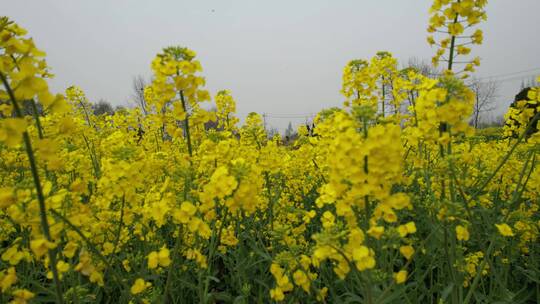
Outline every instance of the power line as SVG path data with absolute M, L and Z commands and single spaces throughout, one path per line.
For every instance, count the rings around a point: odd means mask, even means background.
M 493 79 L 497 82 L 505 82 L 524 79 L 528 78 L 532 78 L 538 76 L 538 74 L 534 74 L 520 75 L 518 74 L 535 71 L 540 71 L 540 67 L 535 68 L 507 73 L 498 74 L 487 76 L 474 78 L 477 80 Z M 315 117 L 318 113 L 270 113 L 266 112 L 262 114 L 264 119 L 306 119 Z M 494 79 L 495 78 L 503 78 L 501 79 Z M 515 76 L 512 75 L 519 75 L 519 76 Z M 507 77 L 509 76 L 513 76 L 513 77 Z M 241 113 L 238 114 L 242 115 Z
M 318 113 L 284 113 L 286 114 L 280 113 L 271 113 L 265 112 L 261 114 L 265 118 L 287 119 L 304 118 L 309 118 L 313 117 Z M 245 113 L 239 113 L 238 114 L 242 115 Z
M 474 77 L 475 80 L 493 80 L 500 81 L 496 79 L 498 78 L 505 78 L 508 76 L 510 76 L 522 74 L 527 72 L 538 71 L 539 74 L 540 72 L 540 67 L 536 67 L 538 68 L 533 68 L 525 70 L 517 71 L 508 73 L 504 73 L 486 76 L 480 77 Z M 512 80 L 521 78 L 534 77 L 539 75 L 536 73 L 534 74 L 522 75 L 510 78 L 508 79 Z M 438 77 L 444 75 L 441 73 L 428 73 L 429 76 L 433 76 Z M 507 79 L 502 79 L 504 80 L 499 80 L 505 82 L 506 80 Z
M 515 80 L 520 80 L 528 78 L 533 78 L 539 75 L 536 74 L 531 74 L 527 75 L 519 76 L 507 78 L 506 79 L 498 80 L 496 81 L 503 82 Z
M 485 79 L 498 78 L 502 77 L 503 78 L 507 76 L 517 75 L 520 74 L 528 72 L 536 71 L 536 70 L 540 71 L 540 67 L 536 67 L 538 68 L 535 68 L 519 71 L 507 73 L 493 75 L 481 77 L 475 78 L 479 80 Z M 522 76 L 525 77 L 527 76 Z M 535 76 L 534 74 L 533 76 Z
M 314 116 L 316 115 L 314 114 L 308 114 L 304 115 L 300 114 L 291 114 L 281 115 L 277 115 L 266 113 L 266 117 L 271 118 L 282 119 L 286 119 L 305 118 L 310 118 Z
M 500 79 L 492 79 L 487 81 L 493 81 L 499 83 L 503 83 L 511 81 L 528 79 L 532 79 L 536 77 L 538 75 L 536 74 L 530 74 L 526 75 L 523 75 L 511 77 Z M 481 82 L 485 82 L 486 81 L 481 81 L 479 78 L 476 78 L 476 80 L 480 80 Z M 474 80 L 472 79 L 468 80 L 470 81 Z

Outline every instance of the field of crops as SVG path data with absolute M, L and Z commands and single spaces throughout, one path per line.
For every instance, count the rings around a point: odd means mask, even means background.
M 167 47 L 151 61 L 153 80 L 144 90 L 145 107 L 118 111 L 112 115 L 95 115 L 83 91 L 74 85 L 61 94 L 52 94 L 47 86 L 50 76 L 44 55 L 23 28 L 8 18 L 0 19 L 0 303 L 272 303 L 540 303 L 540 170 L 538 164 L 540 134 L 537 130 L 540 88 L 530 88 L 526 98 L 508 111 L 506 124 L 499 135 L 486 136 L 468 125 L 476 96 L 463 81 L 481 62 L 471 55 L 483 39 L 481 30 L 486 0 L 435 0 L 431 9 L 427 41 L 438 49 L 432 63 L 445 69 L 444 75 L 425 75 L 412 68 L 399 70 L 397 61 L 389 52 L 379 52 L 369 60 L 352 60 L 344 67 L 342 93 L 345 100 L 343 107 L 321 111 L 312 125 L 299 127 L 297 140 L 284 142 L 279 135 L 269 138 L 260 115 L 251 112 L 241 125 L 235 114 L 236 106 L 231 92 L 225 90 L 212 94 L 206 90 L 202 67 L 194 51 L 183 47 Z M 215 106 L 215 111 L 206 110 L 208 102 Z

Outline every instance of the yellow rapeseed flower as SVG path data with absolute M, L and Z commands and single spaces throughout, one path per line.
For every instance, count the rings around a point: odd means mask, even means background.
M 408 260 L 410 260 L 412 257 L 415 251 L 413 247 L 409 245 L 405 245 L 407 246 L 401 246 L 399 250 L 402 255 Z
M 398 232 L 401 237 L 405 237 L 409 234 L 413 234 L 417 231 L 415 223 L 411 221 L 403 225 L 398 226 Z
M 150 269 L 154 269 L 158 267 L 158 266 L 165 267 L 169 266 L 171 262 L 170 257 L 170 252 L 164 245 L 160 250 L 159 252 L 155 251 L 151 252 L 147 257 L 148 261 L 148 266 Z
M 501 223 L 503 224 L 495 224 L 496 227 L 501 235 L 506 237 L 510 237 L 514 236 L 514 234 L 511 227 L 505 223 Z
M 11 304 L 24 304 L 29 303 L 28 299 L 29 300 L 35 297 L 34 293 L 31 292 L 25 289 L 18 289 L 14 291 L 13 290 L 12 294 L 14 298 L 13 299 L 10 303 Z
M 6 271 L 8 272 L 4 271 L 0 272 L 0 289 L 3 293 L 10 288 L 13 284 L 17 282 L 17 277 L 15 267 L 11 267 Z
M 37 239 L 30 241 L 30 247 L 36 258 L 40 259 L 43 255 L 47 253 L 47 251 L 56 247 L 56 244 L 50 242 L 43 238 L 39 239 Z
M 397 284 L 401 284 L 405 282 L 407 280 L 408 272 L 406 270 L 402 270 L 397 273 L 394 273 L 394 278 Z
M 149 282 L 145 282 L 145 280 L 141 278 L 137 278 L 139 279 L 136 279 L 130 290 L 132 294 L 136 295 L 137 294 L 141 293 L 147 289 L 148 288 L 152 286 L 153 285 Z
M 0 189 L 0 209 L 6 208 L 15 203 L 16 202 L 16 198 L 14 190 L 12 187 L 3 187 L 1 188 Z
M 470 236 L 469 237 L 469 233 L 468 228 L 460 225 L 458 225 L 455 227 L 456 235 L 457 239 L 460 240 L 468 241 Z

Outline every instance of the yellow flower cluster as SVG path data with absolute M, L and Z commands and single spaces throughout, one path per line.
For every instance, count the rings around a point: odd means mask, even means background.
M 465 32 L 488 18 L 484 9 L 488 0 L 435 0 L 432 5 L 430 12 L 431 17 L 429 21 L 428 32 L 432 34 L 437 34 L 441 37 L 438 39 L 433 35 L 429 35 L 427 39 L 429 44 L 438 48 L 436 54 L 431 60 L 436 67 L 441 61 L 448 63 L 447 71 L 452 71 L 453 63 L 456 63 L 456 58 L 469 55 L 471 51 L 470 44 L 482 44 L 483 40 L 483 30 L 477 29 L 468 36 Z M 480 58 L 476 57 L 471 60 L 461 61 L 466 63 L 461 72 L 465 72 L 462 77 L 467 77 L 469 72 L 474 72 L 476 67 L 480 65 Z
M 540 89 L 537 87 L 531 87 L 526 92 L 526 98 L 523 100 L 516 100 L 516 102 L 511 105 L 508 111 L 505 115 L 504 135 L 508 137 L 517 137 L 523 133 L 527 136 L 528 141 L 533 142 L 540 142 L 539 124 L 540 118 L 538 113 L 540 113 Z
M 218 126 L 226 130 L 235 131 L 237 127 L 236 126 L 239 120 L 233 115 L 236 111 L 236 103 L 231 95 L 230 91 L 226 90 L 222 90 L 217 93 L 215 98 L 216 108 L 217 109 L 216 113 L 218 120 L 219 125 Z

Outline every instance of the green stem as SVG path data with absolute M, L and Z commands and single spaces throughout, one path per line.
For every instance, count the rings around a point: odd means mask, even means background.
M 211 272 L 213 262 L 213 258 L 216 251 L 220 243 L 221 237 L 222 232 L 225 225 L 226 220 L 229 213 L 227 208 L 225 208 L 224 211 L 225 213 L 221 222 L 221 224 L 218 231 L 216 236 L 211 244 L 208 259 L 208 267 L 206 271 L 208 275 L 207 276 L 205 279 L 204 289 L 202 303 L 206 303 L 208 302 L 206 297 L 208 292 L 210 280 L 209 281 L 208 276 Z
M 446 226 L 444 228 L 444 250 L 449 271 L 450 277 L 455 286 L 459 286 L 459 283 L 457 282 L 455 273 L 454 268 L 454 260 L 453 256 L 448 249 L 448 230 Z M 452 294 L 453 302 L 456 303 L 458 298 L 455 288 L 452 289 Z
M 128 286 L 121 280 L 119 275 L 113 269 L 112 265 L 101 252 L 97 249 L 95 245 L 90 242 L 90 241 L 78 227 L 61 214 L 54 210 L 51 210 L 51 213 L 56 217 L 66 224 L 81 237 L 87 246 L 89 250 L 93 252 L 105 265 L 112 273 L 114 278 L 125 290 L 129 290 L 129 286 Z
M 122 202 L 121 206 L 119 222 L 118 228 L 117 230 L 113 248 L 112 253 L 113 256 L 119 244 L 119 243 L 123 226 L 124 209 L 125 205 L 125 194 L 122 198 Z
M 85 117 L 89 126 L 92 127 L 94 127 L 91 122 L 90 117 L 87 110 L 85 105 L 84 104 L 82 100 L 79 100 L 79 103 L 82 108 L 85 115 Z
M 95 150 L 91 147 L 89 142 L 87 138 L 84 134 L 85 133 L 81 133 L 82 138 L 83 138 L 88 149 L 89 155 L 91 159 L 94 170 L 94 175 L 98 180 L 101 175 L 100 170 L 99 163 L 97 159 L 97 155 L 95 154 Z
M 472 295 L 478 284 L 483 270 L 488 262 L 488 259 L 494 249 L 494 245 L 495 243 L 492 239 L 491 242 L 487 250 L 483 260 L 481 264 L 478 266 L 476 275 L 463 302 L 463 304 L 468 304 L 471 299 Z M 506 222 L 508 218 L 511 214 L 511 212 L 507 212 L 502 221 L 502 222 Z M 518 184 L 517 188 L 521 187 L 520 186 L 519 183 L 521 183 L 522 176 L 521 178 L 520 176 L 520 181 Z M 524 135 L 527 131 L 527 129 L 524 133 Z M 526 167 L 526 163 L 524 167 Z M 533 165 L 534 167 L 534 162 Z
M 33 115 L 36 125 L 38 132 L 39 139 L 44 139 L 42 127 L 40 122 L 39 115 L 36 103 L 34 100 L 31 100 L 32 109 Z
M 385 78 L 383 74 L 382 79 L 382 116 L 384 119 L 385 115 L 385 93 L 386 95 L 385 88 Z
M 181 226 L 178 234 L 172 254 L 172 261 L 167 271 L 167 276 L 164 293 L 163 299 L 163 303 L 169 303 L 170 297 L 170 288 L 172 280 L 172 275 L 173 267 L 176 263 L 176 255 L 179 251 L 182 239 L 182 233 Z M 182 89 L 179 92 L 182 105 L 185 115 L 184 123 L 185 125 L 185 132 L 188 149 L 188 152 L 190 156 L 190 162 L 193 155 L 191 140 L 189 125 L 189 114 L 188 114 L 186 101 Z M 187 200 L 187 196 L 190 188 L 190 182 L 191 178 L 187 178 L 184 191 L 184 200 Z
M 320 177 L 323 182 L 324 183 L 326 184 L 327 182 L 325 177 L 324 176 L 322 171 L 316 162 L 315 159 L 312 159 L 312 163 L 313 163 L 315 168 L 319 173 Z
M 481 185 L 472 196 L 470 200 L 475 199 L 483 190 L 495 176 L 508 160 L 514 151 L 521 142 L 525 137 L 529 130 L 533 127 L 533 123 L 529 123 L 528 127 L 525 130 L 520 136 L 505 156 L 501 161 L 496 168 L 489 176 Z M 536 119 L 540 117 L 540 112 L 539 112 L 532 118 L 531 122 L 536 120 Z
M 452 71 L 453 60 L 454 58 L 455 41 L 456 37 L 453 35 L 452 34 L 450 48 L 449 52 L 448 65 L 448 70 L 451 71 Z M 453 22 L 455 25 L 458 21 L 458 16 L 457 13 L 454 19 Z
M 435 226 L 429 235 L 423 240 L 422 240 L 418 246 L 418 248 L 413 254 L 411 258 L 406 263 L 403 267 L 405 269 L 413 262 L 414 258 L 424 247 L 427 242 L 435 233 L 439 228 L 441 226 Z M 391 288 L 397 283 L 393 280 L 391 284 L 385 288 L 381 294 L 374 303 L 381 303 L 385 301 L 383 301 L 387 296 L 391 289 Z M 433 283 L 430 284 L 433 285 Z
M 45 200 L 40 181 L 35 157 L 33 151 L 29 134 L 26 130 L 23 134 L 23 138 L 25 145 L 26 151 L 29 161 L 38 199 L 40 214 L 41 229 L 47 241 L 52 242 L 49 225 L 46 214 L 47 210 L 45 204 Z M 53 274 L 53 278 L 55 285 L 57 299 L 57 303 L 63 304 L 62 290 L 57 269 L 56 255 L 54 250 L 49 249 L 48 252 L 51 270 Z M 0 72 L 0 77 L 7 91 L 12 103 L 17 117 L 23 119 L 23 116 L 14 94 L 4 74 Z
M 366 232 L 368 230 L 370 225 L 369 222 L 371 215 L 371 208 L 368 195 L 365 195 L 364 198 L 365 219 L 364 224 L 364 228 Z M 365 140 L 367 139 L 368 135 L 367 123 L 367 119 L 365 117 L 363 120 L 363 135 Z M 364 166 L 363 170 L 367 177 L 369 173 L 368 158 L 366 154 L 364 157 Z
M 472 295 L 478 284 L 480 280 L 482 272 L 487 262 L 489 256 L 494 247 L 494 243 L 492 240 L 486 252 L 486 254 L 483 260 L 477 269 L 477 272 L 473 281 L 473 282 L 470 287 L 463 302 L 463 304 L 468 304 L 471 299 Z
M 269 205 L 268 208 L 268 215 L 270 227 L 270 231 L 274 231 L 274 211 L 273 213 L 274 205 L 274 200 L 271 189 L 271 185 L 270 178 L 268 172 L 264 172 L 265 178 L 266 187 L 268 194 Z
M 189 115 L 187 110 L 187 106 L 184 95 L 182 90 L 180 90 L 180 95 L 181 101 L 185 114 L 185 118 L 184 120 L 186 135 L 188 150 L 190 157 L 193 155 L 192 149 L 192 145 L 191 141 L 189 123 Z
M 172 279 L 172 272 L 173 267 L 176 263 L 176 253 L 180 251 L 180 249 L 182 238 L 182 227 L 180 224 L 180 230 L 179 228 L 178 234 L 172 254 L 172 259 L 171 263 L 167 272 L 167 278 L 165 284 L 164 294 L 163 299 L 163 303 L 165 304 L 169 303 L 170 297 L 170 291 Z

